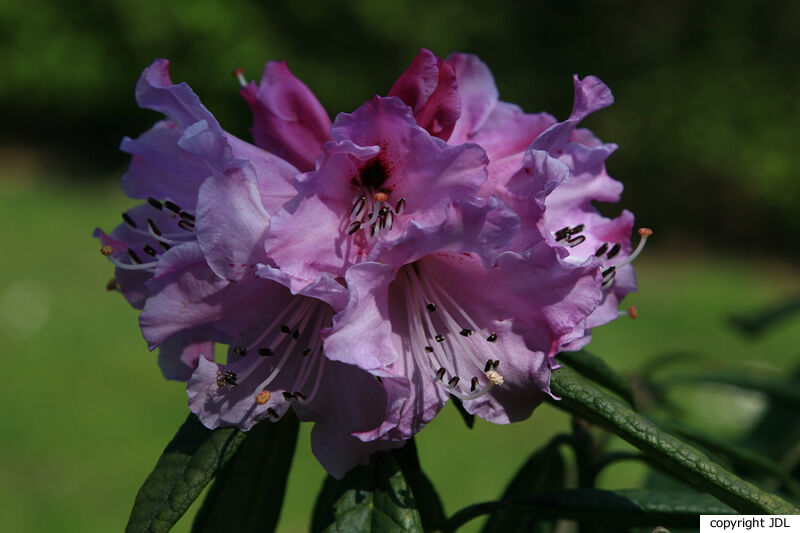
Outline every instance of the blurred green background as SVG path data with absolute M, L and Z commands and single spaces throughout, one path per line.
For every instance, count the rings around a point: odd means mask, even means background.
M 103 290 L 113 271 L 90 236 L 96 225 L 110 230 L 130 203 L 120 192 L 117 181 L 127 162 L 117 148 L 122 135 L 136 136 L 158 117 L 136 108 L 132 90 L 141 70 L 156 57 L 170 57 L 174 81 L 188 81 L 227 130 L 247 139 L 250 118 L 230 71 L 243 66 L 249 78 L 259 78 L 266 59 L 286 59 L 332 114 L 351 110 L 375 93 L 385 93 L 422 46 L 444 56 L 453 51 L 477 52 L 492 68 L 503 99 L 565 118 L 572 104 L 571 74 L 596 74 L 614 90 L 617 103 L 585 121 L 601 138 L 621 145 L 607 166 L 626 186 L 623 204 L 657 232 L 638 266 L 641 292 L 629 298 L 641 311 L 637 321 L 622 320 L 597 331 L 590 349 L 624 372 L 665 351 L 692 350 L 715 355 L 736 364 L 778 374 L 794 366 L 800 341 L 800 323 L 787 321 L 762 340 L 744 341 L 726 325 L 730 313 L 755 309 L 800 292 L 795 236 L 798 232 L 800 90 L 800 4 L 793 2 L 664 3 L 612 2 L 493 2 L 436 3 L 408 0 L 383 3 L 363 0 L 278 3 L 234 1 L 85 1 L 79 9 L 63 0 L 0 1 L 0 109 L 3 117 L 0 135 L 0 356 L 3 364 L 0 421 L 0 515 L 7 531 L 117 531 L 123 527 L 136 491 L 187 411 L 183 385 L 164 382 L 137 329 L 136 315 L 118 295 Z M 495 498 L 531 450 L 568 425 L 567 416 L 543 406 L 527 422 L 504 428 L 479 422 L 470 432 L 451 407 L 418 437 L 421 459 L 452 513 L 468 503 Z M 303 531 L 324 473 L 310 454 L 307 426 L 297 450 L 281 531 Z M 704 416 L 721 424 L 745 424 L 762 406 L 757 397 L 735 403 L 715 392 L 700 402 Z M 602 478 L 606 487 L 636 484 L 642 471 L 620 464 Z M 188 531 L 188 517 L 177 530 Z

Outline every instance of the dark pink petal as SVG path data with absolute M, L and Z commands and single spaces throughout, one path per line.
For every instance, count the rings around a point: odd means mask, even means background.
M 242 89 L 241 94 L 251 108 L 254 117 L 253 136 L 256 144 L 286 160 L 302 171 L 313 170 L 316 158 L 321 154 L 321 145 L 329 139 L 330 119 L 322 106 L 310 90 L 290 72 L 285 62 L 267 62 L 260 84 L 251 83 Z
M 450 136 L 460 113 L 461 105 L 456 74 L 452 66 L 448 63 L 443 61 L 427 49 L 422 49 L 409 67 L 394 84 L 387 96 L 397 96 L 412 108 L 418 124 L 432 135 L 447 140 Z

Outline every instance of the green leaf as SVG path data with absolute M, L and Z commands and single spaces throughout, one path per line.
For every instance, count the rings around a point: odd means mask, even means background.
M 619 401 L 596 388 L 569 368 L 564 367 L 552 373 L 551 382 L 551 391 L 562 399 L 558 401 L 552 401 L 553 405 L 605 427 L 638 448 L 656 462 L 698 488 L 711 494 L 740 512 L 746 514 L 791 514 L 799 510 L 779 497 L 760 490 L 712 461 L 700 451 L 658 428 L 654 424 Z
M 278 522 L 298 434 L 299 423 L 294 413 L 289 412 L 277 423 L 265 420 L 252 427 L 235 455 L 219 473 L 195 518 L 192 531 L 198 533 L 226 531 L 246 532 L 266 532 L 273 531 Z
M 763 378 L 757 375 L 744 374 L 729 372 L 699 372 L 695 373 L 677 374 L 662 378 L 662 382 L 669 380 L 668 384 L 677 385 L 685 385 L 689 383 L 712 383 L 732 386 L 760 392 L 766 395 L 772 400 L 794 406 L 795 409 L 800 408 L 800 381 L 794 380 L 783 380 Z
M 585 377 L 592 380 L 623 398 L 632 406 L 636 406 L 633 390 L 629 383 L 602 359 L 583 350 L 575 352 L 562 352 L 558 354 L 557 359 Z
M 547 490 L 565 488 L 565 467 L 562 455 L 559 450 L 559 446 L 564 440 L 563 436 L 559 436 L 550 441 L 546 446 L 533 453 L 515 476 L 504 492 L 502 499 L 507 500 L 528 497 Z M 490 517 L 483 530 L 484 533 L 527 532 L 543 533 L 551 530 L 548 526 L 540 521 L 538 517 L 529 513 L 515 512 L 508 509 L 499 509 Z
M 730 317 L 730 323 L 741 332 L 748 335 L 755 336 L 762 334 L 767 329 L 774 326 L 800 312 L 800 296 L 796 296 L 775 304 L 757 312 L 744 315 L 740 314 L 734 315 Z
M 168 531 L 186 511 L 216 473 L 233 455 L 245 437 L 245 433 L 233 428 L 220 428 L 214 431 L 207 429 L 194 415 L 190 415 L 164 450 L 155 467 L 138 492 L 126 529 L 126 533 L 154 533 Z
M 389 451 L 372 455 L 370 466 L 357 466 L 340 481 L 329 476 L 325 482 L 316 502 L 312 524 L 311 532 L 419 532 L 423 531 L 422 522 L 410 489 L 398 464 Z
M 639 490 L 566 489 L 539 494 L 528 498 L 481 503 L 463 509 L 450 518 L 442 528 L 444 532 L 454 531 L 468 521 L 481 515 L 502 510 L 511 513 L 532 513 L 546 519 L 567 519 L 603 525 L 604 530 L 619 531 L 621 527 L 638 525 L 687 526 L 697 526 L 699 514 L 733 514 L 734 510 L 709 495 Z
M 417 504 L 423 527 L 425 531 L 434 531 L 443 523 L 446 517 L 441 500 L 434 486 L 422 470 L 419 460 L 414 437 L 402 447 L 393 451 L 394 455 L 411 490 L 414 500 Z

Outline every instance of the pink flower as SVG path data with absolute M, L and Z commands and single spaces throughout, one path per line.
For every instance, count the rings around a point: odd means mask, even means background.
M 492 163 L 483 147 L 471 142 L 452 144 L 449 138 L 469 134 L 466 124 L 480 123 L 481 106 L 453 92 L 451 72 L 458 73 L 458 60 L 452 68 L 437 59 L 428 70 L 418 60 L 391 90 L 405 99 L 376 97 L 351 114 L 339 114 L 315 170 L 297 177 L 298 196 L 276 213 L 264 244 L 270 263 L 259 270 L 259 275 L 276 279 L 277 271 L 296 292 L 325 275 L 343 277 L 350 293 L 346 308 L 335 316 L 324 343 L 328 358 L 357 366 L 409 389 L 397 421 L 388 421 L 375 431 L 361 433 L 360 439 L 408 439 L 434 417 L 451 394 L 461 399 L 469 411 L 500 424 L 525 418 L 549 391 L 550 360 L 561 347 L 583 336 L 585 321 L 602 300 L 601 273 L 595 264 L 568 265 L 535 224 L 520 238 L 520 217 L 494 196 L 481 194 Z M 491 104 L 480 85 L 465 83 L 465 90 Z M 510 247 L 519 239 L 527 240 L 524 250 Z
M 160 60 L 144 71 L 137 87 L 137 99 L 141 105 L 163 112 L 168 118 L 136 140 L 124 139 L 122 147 L 134 156 L 122 187 L 133 197 L 147 198 L 146 202 L 123 214 L 124 223 L 109 235 L 97 230 L 104 252 L 116 266 L 121 289 L 134 306 L 141 308 L 140 325 L 151 348 L 160 347 L 159 362 L 167 378 L 188 380 L 189 406 L 207 427 L 234 426 L 247 429 L 263 418 L 277 420 L 291 408 L 303 419 L 316 421 L 311 444 L 321 463 L 337 477 L 368 457 L 372 451 L 399 445 L 392 442 L 363 443 L 350 433 L 374 429 L 385 421 L 393 400 L 385 386 L 361 369 L 325 359 L 319 332 L 346 301 L 346 289 L 328 275 L 294 296 L 281 284 L 254 275 L 256 264 L 266 260 L 262 241 L 269 227 L 269 215 L 296 193 L 291 181 L 299 172 L 290 163 L 225 133 L 188 86 L 170 82 L 167 61 Z M 214 342 L 229 344 L 228 364 L 213 363 Z

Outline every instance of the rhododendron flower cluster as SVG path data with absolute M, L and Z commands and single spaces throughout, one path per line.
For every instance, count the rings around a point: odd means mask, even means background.
M 151 349 L 160 348 L 159 363 L 166 378 L 186 381 L 190 408 L 207 427 L 233 426 L 246 430 L 261 420 L 278 420 L 291 409 L 302 419 L 315 422 L 311 446 L 328 472 L 339 477 L 377 450 L 399 447 L 429 422 L 452 396 L 468 411 L 496 424 L 523 420 L 549 393 L 549 376 L 558 351 L 581 348 L 590 340 L 591 329 L 619 317 L 619 302 L 636 287 L 632 263 L 650 232 L 642 229 L 639 248 L 631 250 L 632 213 L 625 211 L 613 220 L 600 215 L 591 202 L 617 202 L 623 187 L 606 173 L 604 161 L 616 148 L 577 126 L 585 116 L 614 102 L 610 91 L 597 77 L 574 78 L 574 106 L 569 118 L 560 122 L 547 113 L 530 114 L 500 99 L 489 69 L 475 56 L 455 53 L 445 61 L 424 49 L 384 96 L 375 96 L 350 113 L 340 113 L 333 122 L 310 90 L 281 62 L 268 62 L 260 83 L 248 82 L 240 71 L 241 95 L 253 111 L 253 145 L 226 132 L 186 84 L 172 84 L 165 59 L 146 68 L 135 90 L 139 105 L 165 114 L 165 119 L 136 139 L 124 139 L 121 148 L 133 157 L 122 184 L 126 194 L 143 202 L 122 214 L 123 222 L 109 235 L 97 230 L 103 252 L 116 266 L 116 284 L 131 305 L 141 310 L 140 327 Z M 224 360 L 214 359 L 215 343 L 229 346 Z

